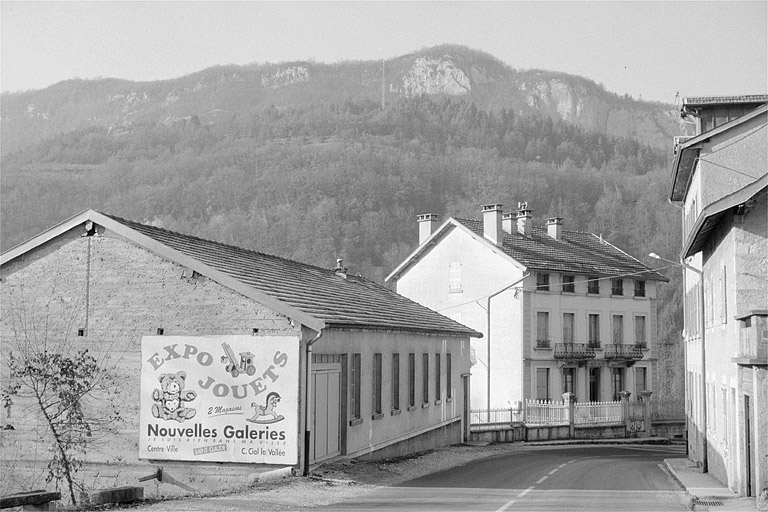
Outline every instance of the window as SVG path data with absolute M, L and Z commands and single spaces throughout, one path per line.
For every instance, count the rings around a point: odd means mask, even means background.
M 358 353 L 352 355 L 350 382 L 350 395 L 351 405 L 350 410 L 352 419 L 357 419 L 361 418 L 361 407 L 360 400 L 361 396 L 360 392 L 361 378 L 361 355 Z
M 623 344 L 623 315 L 612 315 L 612 343 L 618 345 Z
M 549 312 L 537 312 L 537 348 L 550 348 L 549 327 Z
M 574 343 L 574 325 L 575 317 L 574 313 L 563 313 L 563 343 Z
M 436 389 L 435 396 L 435 400 L 439 402 L 442 400 L 441 385 L 442 385 L 441 378 L 441 358 L 439 353 L 435 353 L 435 385 Z
M 429 404 L 429 354 L 423 354 L 422 363 L 423 368 L 422 373 L 423 401 L 422 399 L 423 404 Z
M 646 316 L 635 316 L 635 345 L 639 348 L 647 348 L 646 331 Z
M 540 400 L 549 400 L 549 368 L 538 368 L 536 371 L 536 398 Z
M 624 390 L 624 368 L 613 368 L 612 379 L 613 377 L 613 400 L 617 401 L 621 399 L 620 392 Z
M 601 368 L 589 368 L 589 400 L 594 402 L 600 400 L 600 376 Z
M 392 353 L 392 360 L 391 377 L 392 383 L 392 411 L 400 411 L 400 368 L 399 353 Z
M 600 323 L 599 314 L 588 314 L 588 343 L 590 347 L 600 347 Z
M 409 393 L 408 404 L 409 408 L 415 407 L 415 353 L 409 353 L 408 360 L 408 371 L 409 387 L 408 391 Z
M 646 283 L 645 280 L 635 280 L 634 283 L 634 296 L 637 297 L 645 297 L 646 295 L 646 286 L 645 288 Z
M 462 270 L 460 261 L 453 261 L 449 263 L 449 293 L 458 293 L 462 292 Z
M 611 279 L 612 293 L 612 295 L 616 295 L 619 296 L 623 295 L 623 279 L 619 278 L 614 278 L 616 279 Z
M 563 368 L 563 393 L 574 393 L 574 388 L 573 386 L 574 382 L 574 378 L 575 368 Z
M 549 274 L 547 273 L 537 272 L 537 280 L 536 285 L 538 291 L 550 291 L 549 284 Z
M 373 357 L 373 414 L 375 419 L 376 416 L 381 417 L 382 411 L 382 353 L 375 353 Z
M 562 275 L 562 292 L 573 293 L 575 292 L 575 283 L 573 275 Z
M 642 399 L 641 391 L 647 390 L 647 369 L 642 367 L 636 367 L 635 370 L 635 396 L 638 401 L 641 401 Z
M 453 395 L 452 394 L 452 357 L 451 353 L 446 353 L 446 376 L 447 398 L 449 400 L 451 400 Z
M 600 294 L 600 282 L 599 277 L 595 276 L 588 276 L 588 294 Z

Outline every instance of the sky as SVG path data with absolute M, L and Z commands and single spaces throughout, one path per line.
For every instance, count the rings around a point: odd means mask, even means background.
M 676 97 L 768 93 L 768 1 L 574 1 L 449 1 L 408 2 L 260 1 L 101 1 L 85 2 L 61 0 L 46 2 L 0 0 L 0 91 L 41 89 L 65 79 L 106 77 L 145 81 L 175 78 L 216 65 L 312 60 L 324 63 L 392 58 L 440 44 L 459 44 L 488 53 L 515 69 L 541 69 L 579 75 L 604 85 L 607 90 L 645 100 L 673 103 Z

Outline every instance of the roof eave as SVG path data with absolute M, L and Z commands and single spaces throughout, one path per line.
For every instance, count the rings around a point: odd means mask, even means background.
M 693 172 L 702 144 L 717 136 L 758 116 L 768 112 L 768 103 L 718 127 L 700 134 L 680 145 L 673 163 L 672 182 L 669 200 L 673 203 L 678 203 L 684 201 Z
M 703 236 L 703 228 L 709 219 L 718 215 L 745 202 L 762 190 L 768 187 L 768 174 L 766 174 L 754 182 L 712 203 L 702 210 L 691 229 L 681 252 L 681 256 L 684 260 L 700 251 L 694 249 L 699 246 L 700 236 Z

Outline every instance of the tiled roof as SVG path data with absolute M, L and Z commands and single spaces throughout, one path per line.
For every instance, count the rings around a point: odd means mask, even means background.
M 187 235 L 106 215 L 112 219 L 171 248 L 199 261 L 237 280 L 324 322 L 331 327 L 366 328 L 420 332 L 449 335 L 480 336 L 477 332 L 371 281 L 359 276 L 348 275 L 345 279 L 334 271 L 274 256 Z
M 563 230 L 561 234 L 561 240 L 556 240 L 548 235 L 546 228 L 533 227 L 529 237 L 516 232 L 510 234 L 505 232 L 501 249 L 506 254 L 530 270 L 544 270 L 588 275 L 609 276 L 636 276 L 641 279 L 668 281 L 666 277 L 654 271 L 631 256 L 592 233 Z M 483 238 L 483 222 L 478 220 L 462 219 L 454 219 L 479 236 Z

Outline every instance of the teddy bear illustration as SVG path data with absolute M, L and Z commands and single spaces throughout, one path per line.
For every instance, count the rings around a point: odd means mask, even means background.
M 180 423 L 192 418 L 196 415 L 197 409 L 186 407 L 185 403 L 193 400 L 198 396 L 195 391 L 184 389 L 186 376 L 186 372 L 181 371 L 171 374 L 161 374 L 158 379 L 160 383 L 160 389 L 153 389 L 152 397 L 155 402 L 152 407 L 152 416 L 166 420 L 174 420 Z

